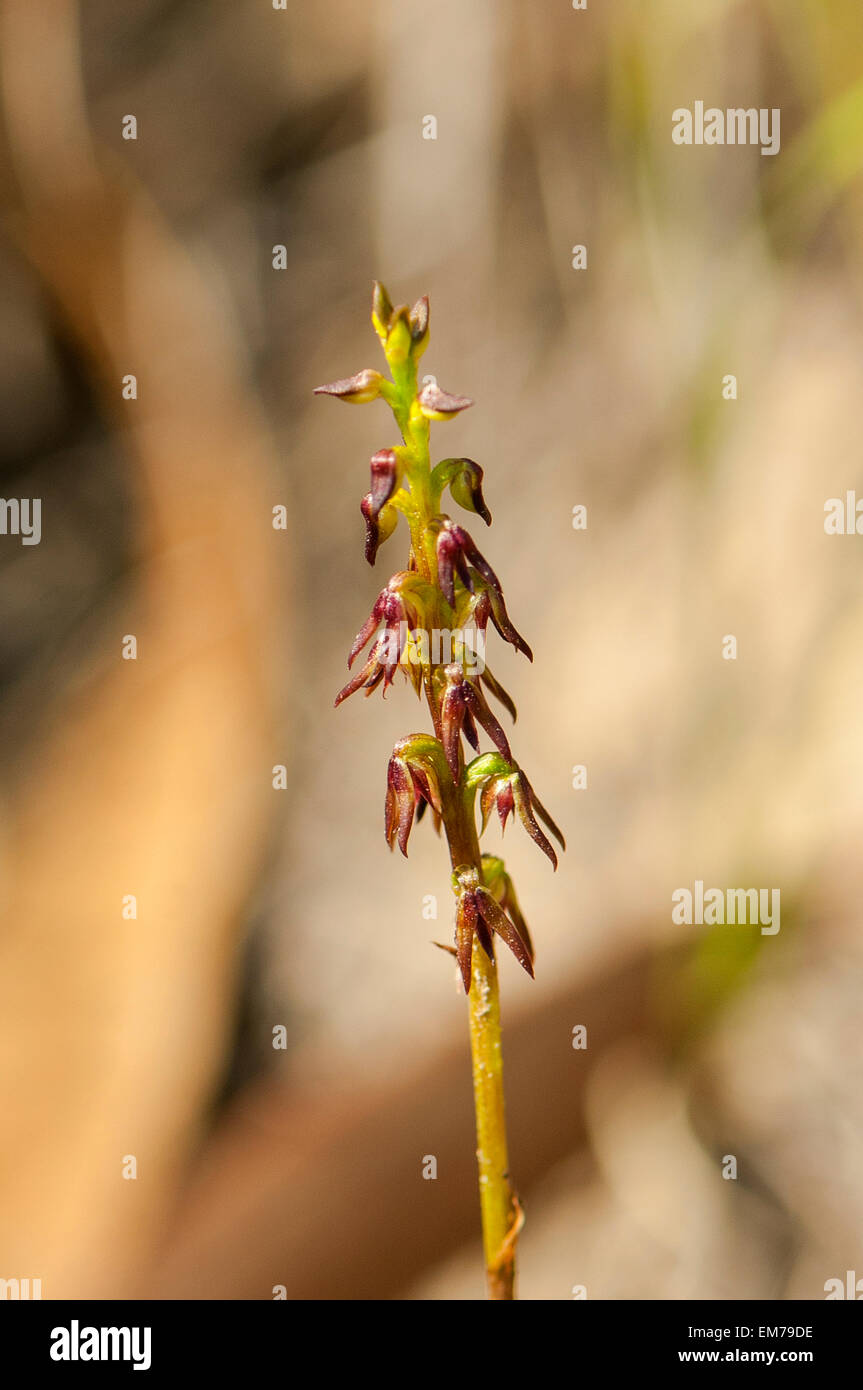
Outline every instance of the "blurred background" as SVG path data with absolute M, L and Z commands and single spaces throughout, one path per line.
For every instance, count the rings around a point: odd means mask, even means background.
M 381 832 L 386 761 L 396 738 L 425 724 L 408 686 L 332 711 L 351 639 L 406 550 L 403 530 L 366 566 L 359 509 L 371 452 L 395 442 L 389 412 L 312 399 L 313 386 L 383 362 L 368 317 L 373 276 L 400 302 L 431 295 L 431 344 L 422 367 L 477 406 L 431 434 L 434 456 L 465 454 L 482 463 L 495 527 L 480 539 L 536 661 L 490 643 L 490 663 L 520 707 L 512 747 L 569 840 L 557 875 L 516 827 L 504 847 L 538 951 L 535 984 L 507 957 L 501 967 L 512 1172 L 528 1217 L 519 1247 L 522 1298 L 823 1298 L 825 1281 L 863 1270 L 863 720 L 863 595 L 858 538 L 824 534 L 824 502 L 863 488 L 860 429 L 863 327 L 863 12 L 857 0 L 624 0 L 575 12 L 568 0 L 376 0 L 274 8 L 269 0 L 0 0 L 0 293 L 0 461 L 3 497 L 42 498 L 42 543 L 0 536 L 0 894 L 0 1278 L 41 1278 L 43 1297 L 328 1298 L 462 1299 L 483 1297 L 466 1017 L 452 961 L 428 943 L 451 938 L 446 850 L 426 823 L 413 833 L 410 862 L 390 857 Z M 781 932 L 673 925 L 670 894 L 695 883 L 781 889 Z M 704 105 L 781 108 L 781 152 L 673 144 L 671 111 Z

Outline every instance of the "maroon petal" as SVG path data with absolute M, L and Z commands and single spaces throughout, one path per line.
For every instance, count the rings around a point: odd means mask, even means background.
M 375 511 L 372 495 L 370 492 L 361 500 L 360 507 L 365 523 L 365 558 L 370 565 L 374 566 L 380 545 L 392 535 L 397 526 L 398 514 L 395 508 L 385 503 L 379 510 Z
M 417 815 L 418 819 L 424 813 L 426 805 L 430 805 L 439 814 L 443 808 L 435 777 L 429 775 L 426 770 L 411 763 L 409 767 L 414 784 L 420 798 Z
M 365 698 L 368 698 L 382 680 L 384 676 L 384 668 L 379 665 L 364 686 L 365 694 Z
M 388 659 L 384 665 L 384 693 L 390 688 L 395 674 L 399 667 L 407 638 L 407 634 L 400 622 L 389 625 L 386 630 L 390 638 Z M 395 641 L 391 640 L 395 635 Z
M 457 909 L 456 930 L 456 954 L 466 994 L 470 994 L 473 939 L 477 918 L 476 898 L 474 892 L 465 892 L 459 897 Z
M 373 675 L 377 666 L 377 650 L 378 644 L 376 643 L 370 654 L 368 661 L 361 671 L 355 674 L 339 693 L 334 702 L 334 706 L 338 707 L 343 701 L 362 687 Z
M 505 734 L 499 722 L 489 707 L 479 687 L 470 682 L 465 682 L 464 698 L 468 711 L 481 725 L 498 750 L 508 762 L 512 762 L 512 754 Z M 472 745 L 477 749 L 477 744 Z
M 478 630 L 485 633 L 491 612 L 491 608 L 489 596 L 486 590 L 482 590 L 475 602 L 473 610 L 473 616 L 475 624 Z
M 490 960 L 494 960 L 494 952 L 493 935 L 482 914 L 481 903 L 478 896 L 477 901 L 477 913 L 475 927 L 477 939 Z
M 464 720 L 465 710 L 464 696 L 461 684 L 453 683 L 447 685 L 441 704 L 442 742 L 446 759 L 454 780 L 459 777 L 459 737 Z
M 492 621 L 500 636 L 524 654 L 532 663 L 533 654 L 529 646 L 512 624 L 508 616 L 502 594 L 496 590 L 490 588 L 487 592 Z
M 455 560 L 458 553 L 458 544 L 447 529 L 443 528 L 438 535 L 436 545 L 436 550 L 439 586 L 451 608 L 455 605 L 454 582 L 454 572 Z
M 463 726 L 464 735 L 474 751 L 479 752 L 479 739 L 475 723 L 469 708 L 465 707 Z
M 494 590 L 499 594 L 501 593 L 500 583 L 494 571 L 479 550 L 466 530 L 462 526 L 452 525 L 452 533 L 456 539 L 461 551 L 466 558 Z
M 379 595 L 367 620 L 357 634 L 352 645 L 348 659 L 349 670 L 359 652 L 365 647 L 380 624 L 383 609 L 384 595 Z
M 537 822 L 532 809 L 529 791 L 529 787 L 523 774 L 519 773 L 513 780 L 513 793 L 515 801 L 515 808 L 525 828 L 530 836 L 552 863 L 555 869 L 558 865 L 557 856 L 553 847 Z
M 367 494 L 362 500 L 360 506 L 366 525 L 365 543 L 364 550 L 366 560 L 370 565 L 374 566 L 380 542 L 380 531 L 378 513 L 374 511 L 371 494 Z
M 495 788 L 493 781 L 489 780 L 482 788 L 480 795 L 481 825 L 481 834 L 485 833 L 491 813 L 494 808 L 496 803 Z
M 485 921 L 490 929 L 500 936 L 532 979 L 534 975 L 531 953 L 514 925 L 509 919 L 487 889 L 479 888 L 476 893 L 478 913 Z
M 387 777 L 387 790 L 385 804 L 385 835 L 390 848 L 397 842 L 401 853 L 407 858 L 407 845 L 413 821 L 416 799 L 414 785 L 407 768 L 401 759 L 393 757 L 389 763 Z
M 521 775 L 523 779 L 533 808 L 543 822 L 557 840 L 562 850 L 566 849 L 565 841 L 562 833 L 537 796 L 526 775 L 522 771 Z
M 395 451 L 391 449 L 384 449 L 377 452 L 370 460 L 371 477 L 370 490 L 371 505 L 370 509 L 373 515 L 377 516 L 383 506 L 390 498 L 396 489 L 398 481 L 398 463 Z
M 496 679 L 486 666 L 481 673 L 480 678 L 499 702 L 503 705 L 512 718 L 513 722 L 517 722 L 517 711 L 513 701 L 509 694 Z
M 530 955 L 531 961 L 535 961 L 535 953 L 530 932 L 522 914 L 511 884 L 508 879 L 508 887 L 502 905 L 506 913 L 515 926 Z
M 455 606 L 454 575 L 456 572 L 467 590 L 473 591 L 473 582 L 462 546 L 462 538 L 467 535 L 462 529 L 447 521 L 439 532 L 436 544 L 436 551 L 439 575 L 439 585 L 451 608 Z
M 512 785 L 507 778 L 497 785 L 494 800 L 500 822 L 502 833 L 505 829 L 507 821 L 514 808 L 515 800 Z

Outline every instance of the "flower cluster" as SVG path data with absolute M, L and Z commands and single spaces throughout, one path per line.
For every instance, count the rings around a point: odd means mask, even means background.
M 513 758 L 507 735 L 487 699 L 486 691 L 516 720 L 514 702 L 487 667 L 476 669 L 463 642 L 442 657 L 434 638 L 443 629 L 474 633 L 483 650 L 489 621 L 502 639 L 533 661 L 531 650 L 509 619 L 500 580 L 468 531 L 442 510 L 445 491 L 459 507 L 492 524 L 483 493 L 483 470 L 473 459 L 447 457 L 432 468 L 429 455 L 430 423 L 450 420 L 473 404 L 468 397 L 447 393 L 429 376 L 419 386 L 417 367 L 429 339 L 429 304 L 426 296 L 412 306 L 394 306 L 382 285 L 375 283 L 371 316 L 391 373 L 389 378 L 371 367 L 315 390 L 356 405 L 382 398 L 393 412 L 401 441 L 374 454 L 370 463 L 370 485 L 359 506 L 365 523 L 365 555 L 371 566 L 403 516 L 411 534 L 407 567 L 396 572 L 378 596 L 348 655 L 349 670 L 363 651 L 366 659 L 336 698 L 337 705 L 357 691 L 387 690 L 400 670 L 426 699 L 435 732 L 414 734 L 396 743 L 388 768 L 384 826 L 387 842 L 406 855 L 412 826 L 429 808 L 436 829 L 444 828 L 450 848 L 456 915 L 454 948 L 466 991 L 470 991 L 474 941 L 493 959 L 495 935 L 504 942 L 527 972 L 533 975 L 533 945 L 503 861 L 479 851 L 479 837 L 495 809 L 503 828 L 512 812 L 556 868 L 557 857 L 546 830 L 564 847 L 563 837 Z M 496 751 L 480 753 L 480 729 Z M 463 739 L 478 756 L 466 762 Z M 477 797 L 482 823 L 478 833 L 476 822 Z

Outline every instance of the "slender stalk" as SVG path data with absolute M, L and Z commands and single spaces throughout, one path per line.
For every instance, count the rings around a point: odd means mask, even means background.
M 412 734 L 398 741 L 388 765 L 385 832 L 388 843 L 406 854 L 412 824 L 428 806 L 448 841 L 456 901 L 455 954 L 468 997 L 482 1230 L 489 1296 L 496 1301 L 514 1299 L 516 1241 L 522 1223 L 521 1208 L 509 1182 L 498 983 L 493 940 L 502 939 L 532 978 L 534 954 L 530 936 L 503 860 L 480 851 L 475 806 L 479 795 L 484 827 L 493 806 L 503 827 L 513 812 L 556 868 L 557 855 L 539 823 L 540 819 L 563 846 L 563 838 L 512 756 L 504 730 L 488 705 L 481 683 L 515 716 L 513 702 L 485 666 L 468 659 L 464 639 L 441 661 L 435 636 L 472 621 L 483 639 L 490 619 L 501 636 L 532 660 L 531 650 L 509 620 L 498 578 L 467 532 L 441 511 L 442 493 L 448 487 L 454 502 L 492 523 L 482 495 L 482 469 L 471 459 L 447 458 L 432 469 L 429 446 L 430 422 L 450 419 L 473 402 L 442 391 L 431 377 L 417 390 L 417 365 L 428 339 L 428 299 L 395 309 L 381 284 L 375 284 L 371 317 L 393 375 L 390 381 L 371 368 L 316 390 L 361 404 L 381 396 L 392 409 L 403 443 L 380 451 L 371 459 L 371 490 L 363 500 L 367 559 L 374 564 L 380 542 L 392 534 L 400 513 L 408 521 L 411 537 L 409 567 L 393 575 L 353 645 L 349 666 L 382 624 L 386 638 L 377 639 L 364 665 L 337 696 L 336 704 L 360 689 L 387 688 L 398 666 L 407 663 L 415 689 L 425 694 L 435 734 Z M 479 753 L 478 724 L 494 744 L 496 752 Z M 466 765 L 462 737 L 472 744 L 478 755 Z M 402 634 L 407 626 L 413 631 L 410 643 Z M 432 640 L 416 648 L 417 636 Z
M 472 963 L 472 985 L 469 997 L 469 1010 L 480 1195 L 485 1259 L 489 1297 L 494 1300 L 512 1300 L 514 1296 L 514 1263 L 517 1229 L 516 1210 L 508 1179 L 508 1158 L 504 1100 L 502 1046 L 497 966 L 476 943 Z
M 515 1245 L 519 1227 L 518 1208 L 509 1183 L 498 972 L 496 962 L 487 955 L 475 933 L 473 943 L 470 990 L 468 1003 L 482 1231 L 488 1291 L 492 1300 L 514 1300 Z M 454 870 L 466 864 L 476 868 L 482 878 L 481 857 L 473 813 L 457 795 L 454 802 L 444 805 L 443 822 Z
M 472 982 L 468 1000 L 482 1231 L 489 1296 L 494 1300 L 514 1299 L 515 1207 L 509 1183 L 498 976 L 496 962 L 488 956 L 474 933 L 472 960 Z M 414 550 L 419 569 L 436 586 L 438 579 L 433 545 L 427 543 L 429 523 L 435 512 L 430 494 L 430 464 L 427 427 L 412 434 L 410 489 L 416 510 Z M 468 814 L 458 794 L 444 809 L 443 822 L 454 870 L 466 866 L 474 867 L 482 881 L 482 862 L 472 808 Z M 429 671 L 423 684 L 435 731 L 440 734 L 440 710 Z M 415 391 L 415 376 L 407 382 L 407 390 Z M 460 754 L 459 763 L 461 783 L 464 764 Z

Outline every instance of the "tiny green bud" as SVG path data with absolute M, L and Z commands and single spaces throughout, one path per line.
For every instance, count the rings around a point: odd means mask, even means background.
M 443 486 L 449 484 L 452 497 L 464 509 L 480 515 L 487 525 L 491 525 L 491 516 L 482 494 L 483 471 L 480 465 L 470 459 L 464 458 L 445 459 L 433 469 L 433 480 Z
M 404 364 L 409 358 L 412 346 L 412 340 L 408 307 L 403 305 L 392 311 L 390 326 L 385 345 L 385 351 L 387 359 L 391 367 L 396 367 Z

